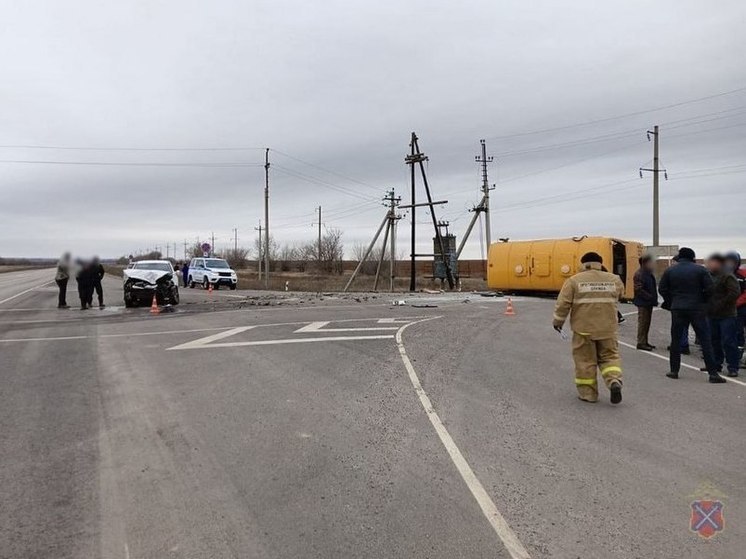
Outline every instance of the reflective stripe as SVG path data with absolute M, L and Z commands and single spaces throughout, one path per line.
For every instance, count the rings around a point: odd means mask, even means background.
M 601 371 L 601 375 L 604 376 L 608 375 L 610 373 L 615 372 L 622 373 L 622 371 L 621 367 L 617 366 L 610 366 L 603 368 Z
M 610 297 L 588 297 L 590 298 L 575 299 L 572 304 L 578 304 L 599 303 L 617 303 L 618 299 Z
M 566 319 L 566 317 L 560 317 L 559 315 L 555 314 L 553 314 L 553 319 L 557 321 L 562 321 L 563 323 Z
M 575 383 L 578 385 L 596 385 L 597 383 L 596 379 L 580 378 L 575 377 Z

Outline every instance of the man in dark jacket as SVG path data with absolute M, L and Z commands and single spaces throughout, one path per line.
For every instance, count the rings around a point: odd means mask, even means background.
M 737 279 L 726 265 L 726 258 L 716 253 L 708 261 L 708 266 L 714 282 L 711 296 L 709 299 L 707 312 L 712 336 L 713 354 L 719 371 L 722 370 L 723 364 L 727 363 L 727 377 L 738 377 L 740 354 L 737 341 L 738 337 L 738 326 L 736 306 L 740 293 L 740 289 Z
M 655 347 L 649 343 L 648 337 L 651 324 L 653 309 L 658 306 L 658 297 L 655 277 L 653 273 L 654 261 L 650 255 L 646 255 L 639 258 L 640 267 L 636 272 L 633 279 L 634 291 L 634 296 L 633 303 L 638 307 L 637 349 L 647 351 L 655 350 Z
M 98 257 L 93 257 L 91 276 L 92 276 L 93 288 L 96 292 L 100 309 L 106 308 L 103 301 L 103 295 L 102 280 L 105 274 L 105 270 Z M 92 292 L 91 294 L 91 300 L 92 298 Z
M 681 362 L 681 337 L 691 324 L 699 339 L 711 383 L 724 383 L 725 379 L 719 375 L 717 364 L 714 358 L 709 330 L 706 320 L 707 302 L 713 288 L 713 281 L 706 269 L 694 263 L 696 256 L 692 248 L 682 247 L 679 252 L 679 261 L 677 265 L 667 269 L 661 278 L 659 291 L 664 301 L 664 308 L 670 308 L 672 317 L 670 353 L 670 371 L 666 376 L 674 379 L 678 378 Z

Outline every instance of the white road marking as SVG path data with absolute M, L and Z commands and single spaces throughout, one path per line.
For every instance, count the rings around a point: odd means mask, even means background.
M 650 351 L 640 351 L 639 353 L 645 354 L 669 362 L 669 357 L 667 356 Z M 726 381 L 741 385 L 746 387 L 746 382 L 722 375 Z M 682 361 L 680 366 L 700 372 L 699 367 L 693 366 Z M 637 350 L 636 346 L 619 340 L 619 344 L 632 349 Z
M 318 321 L 316 322 L 312 322 L 294 331 L 294 333 L 306 333 L 329 332 L 347 332 L 370 331 L 385 331 L 396 330 L 398 326 L 380 327 L 364 327 L 342 328 L 325 328 L 331 321 Z
M 208 345 L 200 344 L 184 344 L 167 349 L 168 351 L 173 350 L 190 349 L 203 348 L 201 349 L 252 346 L 277 345 L 337 341 L 354 341 L 369 340 L 394 339 L 394 334 L 389 335 L 359 336 L 344 336 L 330 337 L 308 338 L 296 338 L 268 340 L 261 340 L 238 342 L 233 342 L 213 343 Z
M 20 292 L 12 296 L 2 300 L 0 300 L 0 304 L 3 304 L 16 298 L 20 296 L 30 292 L 36 289 L 53 283 L 53 281 L 48 281 L 30 288 Z
M 171 350 L 180 349 L 194 349 L 204 347 L 212 347 L 208 344 L 241 333 L 254 328 L 254 326 L 245 326 L 243 327 L 238 327 L 189 342 L 167 349 Z
M 410 380 L 429 419 L 451 459 L 493 529 L 502 542 L 512 559 L 530 559 L 530 555 L 502 515 L 466 460 L 435 410 L 427 394 L 422 386 L 415 370 L 406 352 L 402 339 L 402 334 L 410 326 L 440 317 L 431 317 L 404 325 L 396 332 L 396 341 L 401 358 L 409 375 Z

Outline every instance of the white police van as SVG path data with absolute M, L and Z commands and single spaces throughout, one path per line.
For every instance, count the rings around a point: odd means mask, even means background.
M 208 289 L 211 284 L 215 290 L 222 286 L 228 286 L 231 290 L 235 290 L 237 286 L 237 275 L 235 271 L 231 269 L 227 261 L 223 259 L 204 257 L 194 258 L 189 263 L 187 284 L 190 288 L 194 288 L 196 284 L 200 284 L 203 288 Z

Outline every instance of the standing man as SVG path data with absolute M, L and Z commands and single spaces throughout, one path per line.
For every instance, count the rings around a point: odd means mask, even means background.
M 622 372 L 617 339 L 617 303 L 624 292 L 624 284 L 618 276 L 602 270 L 602 257 L 594 252 L 588 252 L 581 259 L 583 270 L 570 278 L 565 282 L 558 297 L 553 318 L 553 328 L 560 333 L 569 314 L 573 334 L 572 345 L 575 364 L 575 380 L 579 399 L 588 402 L 598 401 L 597 374 L 600 369 L 601 376 L 611 393 L 610 400 L 613 405 L 622 401 Z
M 189 269 L 189 261 L 185 261 L 181 271 L 182 273 L 183 281 L 183 285 L 185 288 L 190 286 L 188 285 Z
M 714 282 L 711 296 L 708 303 L 708 316 L 712 338 L 713 356 L 719 372 L 721 372 L 724 362 L 727 363 L 727 377 L 737 377 L 740 361 L 740 353 L 738 347 L 738 326 L 736 304 L 741 293 L 738 282 L 730 267 L 726 263 L 726 259 L 722 255 L 716 254 L 709 259 L 708 263 Z
M 707 301 L 712 291 L 713 283 L 711 276 L 705 268 L 695 263 L 696 255 L 692 248 L 682 247 L 679 251 L 677 264 L 667 269 L 661 278 L 659 291 L 664 300 L 665 308 L 671 309 L 671 318 L 670 371 L 666 376 L 673 379 L 678 379 L 681 362 L 681 343 L 682 335 L 691 325 L 700 341 L 706 367 L 709 374 L 709 383 L 722 383 L 727 382 L 717 373 L 717 365 L 714 359 L 710 334 L 706 318 Z
M 55 281 L 59 289 L 58 304 L 58 308 L 63 309 L 69 308 L 66 302 L 66 294 L 67 286 L 70 276 L 71 260 L 71 256 L 69 252 L 65 252 L 61 257 L 57 263 L 55 278 Z
M 741 258 L 739 253 L 735 252 L 730 252 L 725 255 L 726 260 L 726 264 L 735 276 L 739 286 L 740 295 L 737 300 L 738 338 L 738 344 L 742 354 L 745 343 L 746 331 L 746 270 L 741 268 Z
M 93 287 L 97 295 L 100 310 L 101 309 L 105 308 L 103 300 L 103 295 L 102 280 L 105 274 L 105 270 L 98 257 L 94 256 L 91 267 L 91 272 Z M 92 301 L 92 293 L 91 295 L 91 303 Z
M 658 299 L 656 281 L 655 277 L 653 273 L 654 261 L 650 255 L 646 255 L 639 258 L 640 267 L 634 275 L 633 283 L 634 285 L 634 296 L 633 303 L 638 307 L 637 350 L 651 351 L 656 348 L 649 343 L 648 337 L 651 324 L 653 309 L 658 306 Z

